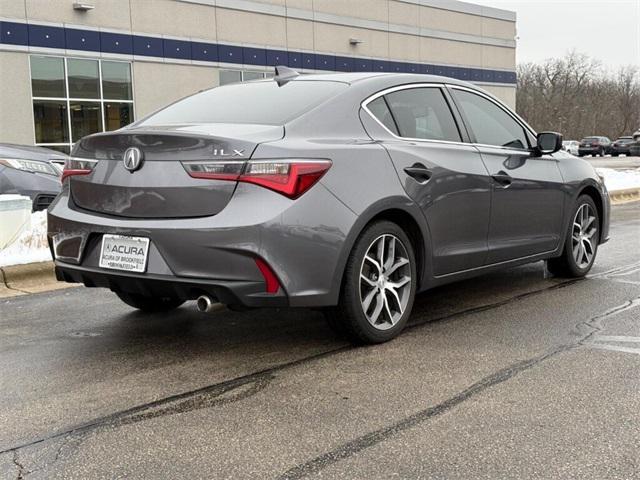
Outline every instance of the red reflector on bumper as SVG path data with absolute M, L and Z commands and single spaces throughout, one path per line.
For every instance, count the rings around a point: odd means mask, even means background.
M 269 266 L 264 260 L 260 258 L 256 258 L 255 261 L 259 269 L 265 280 L 267 293 L 277 293 L 280 287 L 279 281 L 275 274 Z

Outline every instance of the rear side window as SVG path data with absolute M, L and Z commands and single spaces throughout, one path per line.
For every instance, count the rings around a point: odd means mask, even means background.
M 527 149 L 529 146 L 524 129 L 518 122 L 505 111 L 494 103 L 479 95 L 470 92 L 454 89 L 452 93 L 464 114 L 467 123 L 475 137 L 476 143 L 519 149 Z
M 384 97 L 378 97 L 378 98 L 368 103 L 367 107 L 372 114 L 388 129 L 396 135 L 400 135 L 398 131 L 393 118 L 385 100 Z
M 160 125 L 214 123 L 281 125 L 299 116 L 348 88 L 348 84 L 329 81 L 302 81 L 289 81 L 280 87 L 275 81 L 233 84 L 207 90 L 181 100 L 159 111 L 140 123 L 140 125 Z
M 427 87 L 420 87 L 393 92 L 386 95 L 386 99 L 398 129 L 400 136 L 410 138 L 461 142 L 461 137 L 450 109 L 442 92 L 439 88 Z

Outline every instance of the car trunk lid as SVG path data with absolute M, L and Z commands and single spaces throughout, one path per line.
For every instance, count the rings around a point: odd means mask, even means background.
M 70 178 L 71 195 L 75 204 L 80 208 L 105 214 L 135 218 L 177 218 L 215 215 L 223 209 L 231 199 L 237 182 L 198 179 L 189 176 L 181 162 L 221 160 L 243 161 L 249 159 L 258 144 L 281 139 L 284 133 L 282 126 L 235 124 L 194 125 L 186 125 L 138 128 L 131 128 L 107 134 L 94 135 L 81 140 L 74 150 L 73 157 L 99 160 L 90 174 Z M 142 162 L 138 169 L 131 171 L 126 168 L 123 161 L 125 151 L 132 146 L 142 151 Z

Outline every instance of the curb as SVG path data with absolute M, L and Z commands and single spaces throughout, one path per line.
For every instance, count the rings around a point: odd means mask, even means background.
M 74 285 L 56 281 L 54 270 L 54 265 L 52 261 L 42 262 L 19 265 L 0 267 L 0 298 L 10 297 L 59 289 L 62 288 L 67 288 Z
M 609 194 L 612 204 L 617 205 L 631 202 L 635 201 L 640 200 L 640 186 L 635 188 L 631 188 L 613 191 L 610 191 Z

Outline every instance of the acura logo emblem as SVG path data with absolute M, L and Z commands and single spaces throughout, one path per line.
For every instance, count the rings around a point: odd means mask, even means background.
M 124 166 L 128 171 L 133 172 L 137 170 L 142 166 L 143 160 L 143 153 L 139 148 L 135 147 L 129 147 L 125 152 L 123 158 L 123 162 Z

